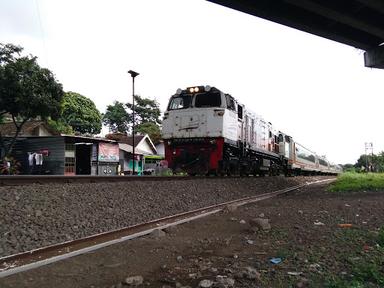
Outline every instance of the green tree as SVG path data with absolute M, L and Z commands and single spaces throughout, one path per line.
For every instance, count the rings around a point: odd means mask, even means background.
M 142 134 L 148 134 L 154 144 L 157 144 L 161 138 L 160 127 L 156 124 L 152 122 L 144 122 L 146 123 L 142 123 L 137 126 L 136 131 L 141 133 Z
M 347 163 L 349 164 L 346 164 L 342 165 L 343 171 L 348 172 L 346 171 L 350 172 L 354 172 L 355 170 L 355 168 L 353 164 Z
M 380 152 L 379 154 L 375 155 L 375 159 L 374 160 L 376 172 L 384 172 L 384 151 Z
M 11 154 L 15 141 L 23 126 L 28 120 L 38 118 L 45 119 L 49 117 L 56 119 L 59 117 L 61 110 L 61 101 L 63 97 L 63 92 L 62 85 L 57 82 L 52 72 L 45 68 L 41 68 L 37 62 L 37 58 L 31 55 L 25 56 L 20 56 L 23 48 L 10 44 L 0 44 L 0 115 L 10 115 L 16 129 L 15 135 L 6 146 L 0 134 L 0 144 L 4 150 L 5 158 Z
M 135 131 L 144 134 L 148 134 L 151 139 L 156 143 L 161 138 L 159 125 L 161 124 L 160 117 L 161 113 L 158 102 L 154 100 L 135 95 Z M 108 105 L 106 112 L 103 116 L 103 123 L 108 126 L 111 131 L 125 133 L 132 131 L 132 103 L 124 104 L 115 100 L 113 105 Z
M 69 125 L 65 123 L 60 119 L 57 120 L 49 119 L 48 118 L 47 123 L 53 130 L 54 130 L 60 133 L 69 135 L 73 135 L 74 133 L 73 128 Z
M 355 166 L 356 170 L 360 171 L 363 169 L 367 170 L 367 164 L 368 166 L 368 170 L 372 172 L 384 172 L 384 151 L 378 154 L 374 154 L 364 155 L 366 154 L 361 155 L 354 166 Z
M 107 126 L 108 126 L 110 131 L 117 133 L 115 132 L 125 133 L 129 130 L 131 121 L 131 117 L 130 116 L 126 110 L 126 105 L 123 103 L 116 101 L 112 105 L 108 105 L 106 111 L 106 112 L 103 116 L 103 123 Z
M 160 117 L 161 113 L 159 106 L 159 103 L 155 100 L 154 100 L 147 98 L 143 98 L 139 95 L 135 95 L 134 97 L 135 101 L 135 124 L 139 125 L 140 124 L 148 122 L 154 123 L 160 125 L 161 123 Z M 126 103 L 127 106 L 130 111 L 129 113 L 131 116 L 132 110 L 132 103 Z
M 86 97 L 80 94 L 73 92 L 66 92 L 64 95 L 62 107 L 62 113 L 60 119 L 64 123 L 70 125 L 73 129 L 75 131 L 83 134 L 87 133 L 92 134 L 96 134 L 100 133 L 102 125 L 102 119 L 101 114 L 96 107 L 93 101 Z
M 369 166 L 372 161 L 372 156 L 370 155 L 361 154 L 354 166 L 358 170 L 356 171 L 360 171 L 363 170 L 367 168 L 367 164 Z

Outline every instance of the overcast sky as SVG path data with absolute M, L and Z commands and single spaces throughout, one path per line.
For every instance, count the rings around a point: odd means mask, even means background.
M 92 99 L 102 113 L 115 100 L 126 102 L 132 99 L 131 79 L 127 71 L 131 69 L 140 73 L 135 82 L 135 92 L 143 97 L 154 98 L 160 103 L 161 111 L 165 110 L 169 97 L 179 88 L 196 85 L 210 85 L 230 94 L 279 129 L 294 137 L 301 144 L 336 163 L 355 163 L 360 154 L 364 154 L 364 142 L 373 142 L 375 153 L 384 150 L 384 134 L 381 129 L 383 114 L 383 70 L 364 68 L 363 51 L 214 4 L 199 0 L 105 0 L 0 0 L 0 42 L 21 45 L 27 52 L 39 57 L 39 64 L 52 70 L 66 91 L 74 91 Z

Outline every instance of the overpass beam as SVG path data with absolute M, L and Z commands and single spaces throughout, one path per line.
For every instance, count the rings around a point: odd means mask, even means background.
M 375 68 L 384 69 L 384 45 L 380 46 L 379 46 L 370 50 L 368 50 L 364 53 L 364 57 L 365 67 Z

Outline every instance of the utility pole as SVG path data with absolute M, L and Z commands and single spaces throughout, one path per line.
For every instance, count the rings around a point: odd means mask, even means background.
M 369 165 L 368 157 L 368 153 L 372 154 L 371 155 L 371 162 L 373 159 L 373 143 L 371 142 L 365 142 L 365 148 L 366 164 L 366 172 L 370 172 L 371 169 L 372 171 L 372 165 Z

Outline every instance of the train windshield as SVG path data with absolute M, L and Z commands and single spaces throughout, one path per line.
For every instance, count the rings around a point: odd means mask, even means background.
M 221 105 L 221 94 L 217 92 L 213 92 L 211 93 L 206 93 L 196 94 L 195 99 L 195 107 L 199 108 L 204 107 L 220 107 Z
M 191 95 L 180 95 L 182 96 L 174 97 L 172 98 L 169 104 L 168 109 L 168 110 L 172 110 L 185 109 L 191 107 L 191 99 L 192 99 Z

